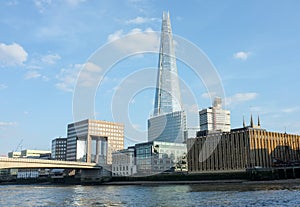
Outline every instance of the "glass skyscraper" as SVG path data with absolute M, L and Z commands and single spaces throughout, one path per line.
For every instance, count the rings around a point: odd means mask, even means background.
M 155 96 L 154 111 L 153 115 L 148 121 L 148 141 L 182 142 L 185 140 L 184 137 L 186 129 L 186 116 L 181 106 L 181 99 L 179 82 L 176 62 L 175 51 L 172 34 L 169 12 L 164 12 L 162 20 L 162 26 L 158 68 L 157 83 Z

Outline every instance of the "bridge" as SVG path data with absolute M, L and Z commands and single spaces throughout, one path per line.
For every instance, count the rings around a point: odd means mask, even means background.
M 99 169 L 102 167 L 94 163 L 79 162 L 69 161 L 49 160 L 37 159 L 17 158 L 0 158 L 0 169 L 11 169 L 15 168 L 19 169 L 30 168 L 42 168 L 51 169 L 55 168 L 68 169 Z

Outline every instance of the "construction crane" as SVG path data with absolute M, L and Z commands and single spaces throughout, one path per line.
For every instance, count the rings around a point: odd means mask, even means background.
M 22 150 L 22 146 L 23 148 L 22 142 L 23 144 L 23 140 L 22 138 L 14 151 L 15 152 L 16 152 L 20 149 L 21 152 Z

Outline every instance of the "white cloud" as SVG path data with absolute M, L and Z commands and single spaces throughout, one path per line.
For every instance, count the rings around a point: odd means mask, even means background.
M 243 60 L 247 60 L 248 58 L 251 54 L 251 52 L 247 52 L 242 51 L 238 52 L 234 54 L 233 55 L 234 58 L 237 59 Z
M 206 93 L 201 94 L 201 97 L 206 99 L 210 99 L 215 97 L 216 95 L 216 93 L 215 92 L 209 93 L 206 92 Z
M 108 42 L 110 42 L 121 38 L 121 36 L 125 35 L 123 34 L 123 30 L 119 30 L 113 33 L 108 36 Z
M 75 85 L 85 87 L 97 87 L 97 86 L 99 82 L 102 77 L 101 75 L 102 69 L 94 63 L 89 62 L 85 64 L 78 64 L 72 65 L 68 68 L 62 68 L 60 72 L 56 77 L 59 81 L 55 86 L 59 89 L 68 92 L 73 92 Z
M 3 66 L 9 66 L 22 65 L 27 59 L 28 53 L 24 50 L 22 46 L 16 43 L 10 44 L 12 45 L 7 45 L 3 43 L 0 43 L 0 64 Z
M 159 50 L 159 33 L 154 32 L 151 28 L 148 28 L 144 31 L 139 28 L 134 28 L 128 33 L 127 34 L 122 31 L 124 30 L 119 30 L 114 33 L 109 35 L 108 37 L 108 41 L 114 41 L 119 39 L 124 38 L 123 40 L 114 42 L 113 43 L 116 49 L 121 50 L 124 52 L 130 53 L 139 52 L 144 49 L 146 50 L 157 51 Z M 130 36 L 125 36 L 128 35 Z
M 68 92 L 73 92 L 78 75 L 83 65 L 81 64 L 74 64 L 76 65 L 71 65 L 67 68 L 63 68 L 61 69 L 59 74 L 55 77 L 57 78 L 59 82 L 55 84 L 56 88 L 57 88 L 60 90 Z
M 4 84 L 0 84 L 0 90 L 7 88 L 8 86 Z
M 3 122 L 0 121 L 0 128 L 14 126 L 18 125 L 17 124 L 16 122 L 5 122 L 1 121 Z
M 45 55 L 37 54 L 32 54 L 30 60 L 26 65 L 28 66 L 25 66 L 29 69 L 38 70 L 43 69 L 47 66 L 49 65 L 53 65 L 57 63 L 61 58 L 61 56 L 55 53 L 50 53 Z
M 59 25 L 57 24 L 53 25 L 50 25 L 39 27 L 35 33 L 36 37 L 40 39 L 57 38 L 59 38 L 66 35 L 67 34 L 66 30 Z
M 61 57 L 57 54 L 47 54 L 49 55 L 45 55 L 41 57 L 41 61 L 44 63 L 52 65 L 56 63 L 57 61 L 61 59 Z
M 147 23 L 152 21 L 156 21 L 159 19 L 155 18 L 148 18 L 137 16 L 139 17 L 137 17 L 133 19 L 128 20 L 124 23 L 129 24 L 142 24 Z
M 79 75 L 77 85 L 85 87 L 97 87 L 102 77 L 101 75 L 102 69 L 102 68 L 95 64 L 90 62 L 89 62 L 85 64 Z
M 44 13 L 44 12 L 49 5 L 51 5 L 52 1 L 53 0 L 34 0 L 34 3 L 37 8 L 38 9 L 40 13 Z
M 295 112 L 299 110 L 299 107 L 295 106 L 297 107 L 291 107 L 282 109 L 282 112 L 287 113 L 291 113 Z
M 67 3 L 72 6 L 76 6 L 81 3 L 85 2 L 87 0 L 67 0 Z
M 19 4 L 20 3 L 16 0 L 9 0 L 11 1 L 7 1 L 6 5 L 11 6 L 15 6 Z
M 29 71 L 25 74 L 24 78 L 25 80 L 34 79 L 41 77 L 42 75 L 36 71 Z
M 226 100 L 226 105 L 233 105 L 248 101 L 255 99 L 258 95 L 258 93 L 252 92 L 248 93 L 238 93 L 230 97 L 227 97 Z

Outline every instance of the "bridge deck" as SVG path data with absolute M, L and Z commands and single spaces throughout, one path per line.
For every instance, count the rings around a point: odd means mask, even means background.
M 79 162 L 69 161 L 49 160 L 37 159 L 17 158 L 0 158 L 0 169 L 17 168 L 62 168 L 83 169 L 98 169 L 102 167 L 94 163 Z

